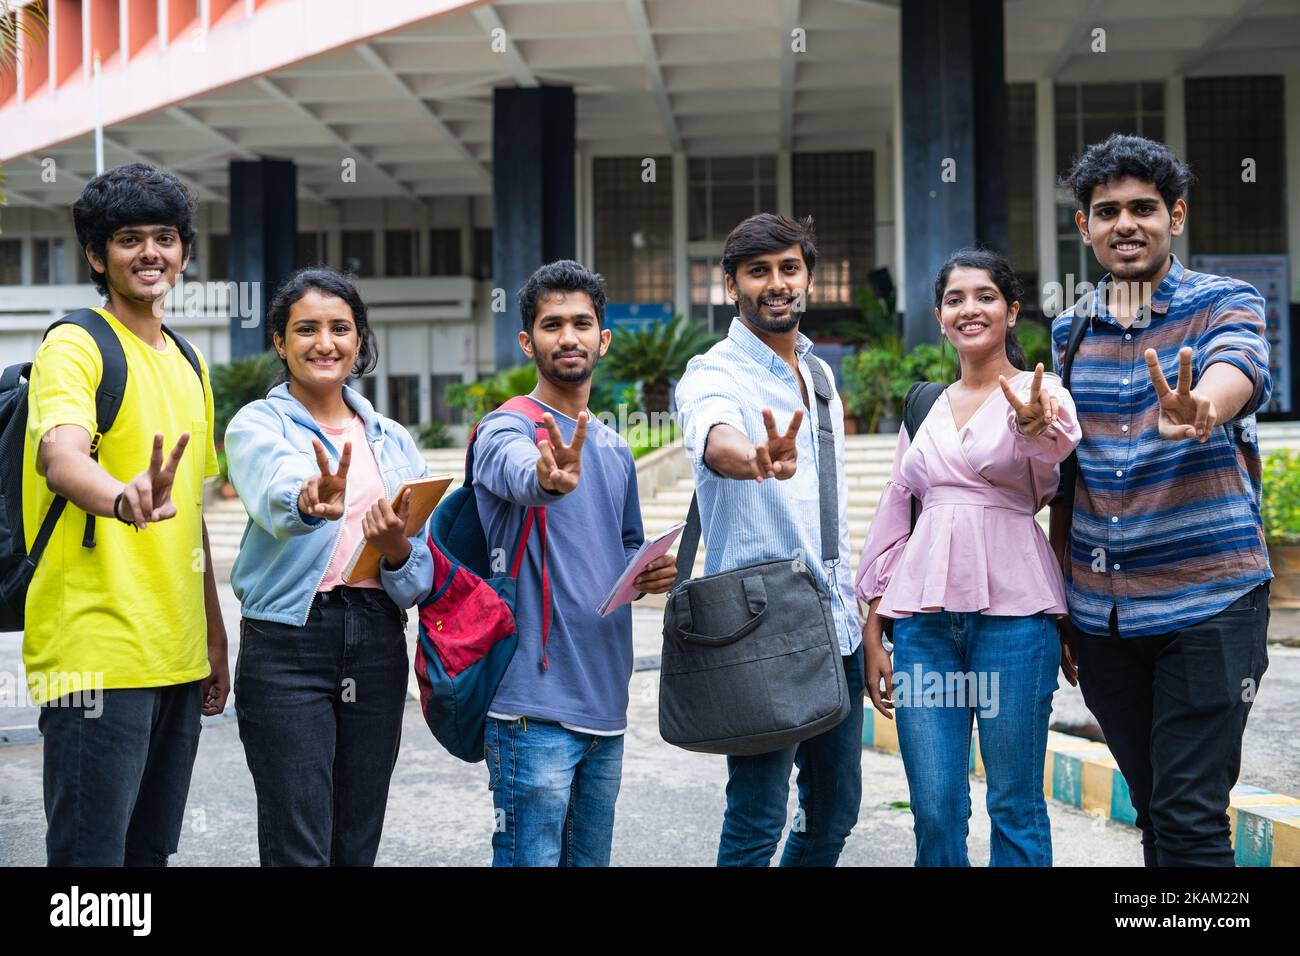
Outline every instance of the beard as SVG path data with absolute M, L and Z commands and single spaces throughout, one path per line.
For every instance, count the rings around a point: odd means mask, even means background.
M 583 383 L 593 375 L 597 360 L 585 350 L 580 349 L 567 352 L 555 352 L 547 360 L 538 355 L 536 362 L 538 374 L 554 384 L 571 386 Z M 560 357 L 576 355 L 589 359 L 580 366 L 562 366 L 557 363 Z
M 787 318 L 763 319 L 762 307 L 768 300 L 782 298 L 778 296 L 770 296 L 766 294 L 752 298 L 737 290 L 737 305 L 742 318 L 751 325 L 769 333 L 784 334 L 798 327 L 800 320 L 800 314 L 794 307 L 798 296 L 791 296 L 791 310 Z

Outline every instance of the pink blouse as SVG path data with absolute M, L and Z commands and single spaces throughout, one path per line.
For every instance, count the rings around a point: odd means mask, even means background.
M 865 602 L 881 596 L 877 614 L 897 619 L 920 611 L 980 612 L 993 615 L 1025 616 L 1040 612 L 1056 615 L 1068 613 L 1060 567 L 1034 515 L 1053 497 L 1059 481 L 1059 466 L 1082 437 L 1072 399 L 1056 375 L 1046 374 L 1042 385 L 1058 402 L 1057 422 L 1033 438 L 1017 432 L 1015 412 L 999 388 L 995 388 L 962 429 L 957 430 L 946 391 L 936 402 L 910 444 L 905 429 L 900 431 L 892 472 L 872 522 L 857 573 L 856 591 Z M 1027 399 L 1032 373 L 1023 371 L 1009 381 L 1021 400 Z M 914 494 L 921 504 L 915 530 L 910 529 L 910 503 Z

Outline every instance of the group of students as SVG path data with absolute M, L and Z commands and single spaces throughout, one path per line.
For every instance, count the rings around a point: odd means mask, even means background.
M 834 460 L 819 456 L 812 362 L 834 377 L 798 328 L 817 262 L 812 222 L 762 212 L 727 236 L 721 266 L 738 313 L 723 340 L 692 360 L 676 388 L 676 410 L 697 484 L 708 575 L 775 558 L 802 557 L 828 594 L 853 707 L 843 722 L 798 744 L 765 754 L 730 757 L 718 865 L 768 865 L 787 830 L 790 775 L 797 768 L 799 825 L 788 828 L 782 865 L 834 865 L 859 815 L 864 698 L 898 725 L 920 865 L 966 865 L 972 722 L 987 773 L 992 865 L 1051 865 L 1051 841 L 1043 787 L 1045 748 L 1058 669 L 1081 688 L 1127 781 L 1148 865 L 1233 865 L 1226 811 L 1250 703 L 1266 665 L 1269 568 L 1259 513 L 1259 452 L 1251 421 L 1271 390 L 1261 297 L 1246 283 L 1185 269 L 1169 248 L 1186 220 L 1189 171 L 1162 143 L 1118 134 L 1086 151 L 1065 180 L 1078 200 L 1077 225 L 1107 277 L 1051 327 L 1056 374 L 1025 365 L 1014 331 L 1024 297 L 1011 267 L 995 251 L 963 249 L 943 264 L 934 281 L 934 315 L 956 370 L 921 422 L 905 424 L 856 575 L 851 576 L 842 400 L 831 400 Z M 24 501 L 28 537 L 57 494 L 71 503 L 29 586 L 24 655 L 28 675 L 58 675 L 66 692 L 94 673 L 101 698 L 96 718 L 50 694 L 40 708 L 50 865 L 163 865 L 177 848 L 202 716 L 222 712 L 231 687 L 227 647 L 201 509 L 203 478 L 217 473 L 211 389 L 165 332 L 153 306 L 184 268 L 193 242 L 193 199 L 171 175 L 136 163 L 95 177 L 73 209 L 78 237 L 128 360 L 129 382 L 112 432 L 97 441 L 95 394 L 103 363 L 84 328 L 61 325 L 45 338 L 31 372 Z M 283 380 L 235 415 L 224 437 L 230 477 L 250 517 L 230 581 L 242 607 L 234 708 L 256 791 L 259 853 L 263 865 L 371 865 L 377 855 L 409 683 L 405 617 L 435 586 L 430 538 L 405 535 L 406 509 L 389 505 L 401 483 L 427 471 L 412 437 L 345 383 L 378 359 L 364 303 L 347 276 L 316 266 L 296 272 L 273 296 L 267 317 Z M 601 616 L 596 609 L 644 540 L 634 461 L 626 441 L 587 410 L 594 370 L 610 344 L 601 277 L 568 259 L 542 266 L 520 291 L 520 348 L 539 373 L 533 393 L 549 438 L 517 410 L 490 412 L 477 427 L 473 492 L 489 550 L 511 553 L 530 508 L 546 507 L 548 534 L 530 536 L 518 578 L 517 649 L 490 706 L 483 753 L 496 816 L 493 865 L 607 865 L 610 859 L 633 662 L 631 606 Z M 838 561 L 820 562 L 817 474 L 830 467 L 838 475 Z M 383 554 L 377 579 L 344 584 L 347 559 L 363 539 Z M 674 555 L 654 560 L 633 585 L 647 595 L 674 587 Z M 955 678 L 978 678 L 996 699 L 966 700 Z M 101 517 L 96 547 L 86 547 L 77 514 Z M 1074 486 L 1057 495 L 1062 463 L 1075 454 Z M 1050 542 L 1033 516 L 1052 503 Z

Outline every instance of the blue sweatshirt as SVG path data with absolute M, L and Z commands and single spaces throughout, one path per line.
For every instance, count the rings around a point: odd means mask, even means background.
M 504 410 L 485 417 L 479 426 L 474 465 L 476 502 L 490 552 L 498 548 L 511 557 L 528 506 L 545 506 L 547 514 L 547 566 L 552 598 L 552 614 L 544 669 L 541 636 L 541 541 L 535 527 L 531 533 L 517 588 L 516 615 L 519 646 L 490 707 L 491 713 L 532 717 L 605 733 L 624 732 L 633 661 L 631 607 L 625 606 L 602 618 L 596 610 L 644 540 L 635 469 L 630 447 L 618 433 L 591 416 L 583 449 L 580 480 L 576 490 L 560 496 L 541 488 L 534 469 L 538 454 L 535 426 L 520 414 Z M 546 405 L 566 442 L 572 441 L 577 421 Z

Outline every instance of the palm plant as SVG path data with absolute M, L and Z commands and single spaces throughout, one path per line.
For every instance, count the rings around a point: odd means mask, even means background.
M 641 383 L 642 405 L 644 412 L 668 412 L 670 382 L 681 377 L 690 359 L 711 347 L 718 340 L 699 320 L 687 320 L 679 313 L 666 322 L 652 324 L 640 330 L 620 330 L 615 333 L 609 351 L 600 363 L 606 373 L 619 380 Z

